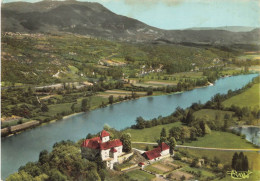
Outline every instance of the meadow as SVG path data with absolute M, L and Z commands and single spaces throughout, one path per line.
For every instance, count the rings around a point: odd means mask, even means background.
M 260 93 L 260 83 L 256 83 L 258 84 L 255 84 L 250 88 L 244 92 L 240 94 L 230 98 L 224 101 L 223 104 L 225 107 L 229 107 L 233 105 L 239 106 L 242 107 L 252 107 L 250 108 L 258 107 L 259 109 Z

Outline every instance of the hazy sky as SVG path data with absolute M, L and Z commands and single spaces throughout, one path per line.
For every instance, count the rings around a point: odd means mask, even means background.
M 260 0 L 88 0 L 92 2 L 99 2 L 112 11 L 116 13 L 137 19 L 149 25 L 164 29 L 181 29 L 193 27 L 207 27 L 230 26 L 247 26 L 260 27 Z M 18 0 L 4 0 L 4 2 L 13 2 Z M 23 0 L 29 2 L 35 2 L 38 0 Z

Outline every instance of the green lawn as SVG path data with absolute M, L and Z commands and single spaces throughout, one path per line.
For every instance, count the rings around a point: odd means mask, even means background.
M 153 173 L 160 174 L 164 174 L 168 172 L 165 172 L 162 170 L 155 167 L 153 166 L 157 164 L 157 165 L 161 165 L 160 162 L 156 162 L 158 163 L 154 163 L 151 165 L 149 165 L 145 167 L 145 170 L 149 171 Z
M 260 93 L 260 83 L 256 84 L 255 84 L 250 88 L 244 92 L 238 95 L 232 97 L 223 102 L 223 105 L 227 107 L 231 107 L 229 106 L 234 105 L 242 107 L 256 107 L 256 105 L 259 109 Z
M 185 150 L 189 155 L 201 158 L 204 156 L 205 156 L 210 159 L 213 160 L 215 156 L 216 157 L 219 158 L 221 164 L 228 164 L 230 165 L 232 160 L 233 154 L 236 152 L 232 151 L 225 151 L 207 150 L 191 149 L 185 148 L 178 148 L 178 150 Z M 260 158 L 260 154 L 257 152 L 244 152 L 244 156 L 245 154 L 248 158 L 250 171 L 251 170 L 259 170 L 260 172 L 260 163 L 259 165 Z
M 155 147 L 153 146 L 158 146 L 156 145 L 146 144 L 142 144 L 132 143 L 132 148 L 134 148 L 142 150 L 146 150 L 147 145 L 148 146 L 148 150 L 151 150 Z
M 224 119 L 225 114 L 228 114 L 231 118 L 232 116 L 234 113 L 235 112 L 227 111 L 218 110 L 208 109 L 202 109 L 200 110 L 193 113 L 195 114 L 192 114 L 196 117 L 194 118 L 208 118 L 210 120 L 215 120 L 217 115 L 218 117 L 219 115 L 219 119 L 222 120 Z
M 168 134 L 168 130 L 173 127 L 180 126 L 181 124 L 181 122 L 177 122 L 175 123 L 167 124 L 163 125 L 159 125 L 154 127 L 142 129 L 127 129 L 122 132 L 126 133 L 130 133 L 132 141 L 137 142 L 155 142 L 159 139 L 162 128 L 165 128 Z
M 129 177 L 129 180 L 146 181 L 149 181 L 153 179 L 154 178 L 156 177 L 153 175 L 140 170 L 133 170 L 135 171 L 131 171 L 125 174 Z
M 196 168 L 187 166 L 187 167 L 182 168 L 181 170 L 185 171 L 189 173 L 189 171 L 192 171 L 197 172 L 201 171 L 201 175 L 206 177 L 210 177 L 215 176 L 215 174 L 211 172 L 200 168 Z
M 193 141 L 190 143 L 184 143 L 184 145 L 190 146 L 205 147 L 224 148 L 245 148 L 249 149 L 252 148 L 256 148 L 254 145 L 241 138 L 241 137 L 231 133 L 227 132 L 216 131 L 212 131 L 211 134 L 208 134 L 203 137 L 199 137 L 197 141 Z

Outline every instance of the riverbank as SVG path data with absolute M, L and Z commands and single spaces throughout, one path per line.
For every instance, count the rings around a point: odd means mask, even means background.
M 5 128 L 1 129 L 1 136 L 3 137 L 10 136 L 21 133 L 21 132 L 35 127 L 40 125 L 40 122 L 38 121 L 33 120 L 31 121 L 17 125 L 8 127 L 9 128 Z
M 201 86 L 196 86 L 192 88 L 188 88 L 187 90 L 174 92 L 169 93 L 160 91 L 161 92 L 153 92 L 153 95 L 147 95 L 141 94 L 133 98 L 123 99 L 120 100 L 119 98 L 115 100 L 114 101 L 112 104 L 108 103 L 108 102 L 104 104 L 103 102 L 96 105 L 89 109 L 91 110 L 88 111 L 92 111 L 95 110 L 99 108 L 103 108 L 112 105 L 117 104 L 128 101 L 135 100 L 145 97 L 153 97 L 166 95 L 170 95 L 179 94 L 184 92 L 189 91 L 200 88 L 203 88 L 215 85 L 213 84 L 208 82 L 207 85 Z M 39 121 L 39 123 L 40 124 L 36 125 L 29 126 L 23 129 L 18 132 L 15 133 L 18 134 L 32 128 L 45 125 L 50 123 L 54 123 L 57 121 L 71 117 L 79 114 L 83 114 L 85 112 L 74 112 L 74 113 L 63 116 L 61 118 L 57 119 L 53 119 L 46 121 Z M 0 135 L 3 137 L 10 136 L 14 135 L 11 132 L 7 134 L 5 129 L 5 134 Z M 226 78 L 228 76 L 223 76 L 225 77 L 220 77 L 218 80 L 222 78 Z M 93 97 L 97 97 L 97 95 L 93 95 Z
M 76 116 L 87 112 L 79 112 L 73 113 L 62 117 L 61 119 L 53 119 L 45 122 L 37 121 L 37 124 L 31 123 L 33 121 L 28 121 L 27 125 L 26 123 L 25 123 L 13 126 L 10 126 L 6 128 L 2 128 L 1 131 L 1 137 L 8 137 L 12 136 L 16 134 L 19 134 L 30 129 L 32 129 L 36 127 L 43 126 L 47 124 L 55 123 L 55 122 L 72 117 L 72 116 Z M 124 100 L 117 100 L 112 103 L 107 103 L 103 105 L 96 106 L 95 108 L 92 108 L 88 111 L 92 111 L 100 108 L 104 108 L 109 106 L 133 100 L 137 100 L 144 97 L 152 97 L 166 95 L 172 95 L 181 93 L 186 92 L 184 91 L 180 91 L 172 93 L 160 92 L 161 93 L 155 92 L 155 94 L 154 95 L 140 94 L 139 93 L 136 97 Z M 211 85 L 207 85 L 205 86 L 201 86 L 199 87 L 197 86 L 191 89 L 187 90 L 186 91 L 190 91 L 194 89 L 210 86 Z M 18 128 L 22 126 L 20 125 L 26 125 L 21 127 L 23 128 Z M 14 129 L 17 131 L 10 131 Z M 29 123 L 31 124 L 28 124 Z

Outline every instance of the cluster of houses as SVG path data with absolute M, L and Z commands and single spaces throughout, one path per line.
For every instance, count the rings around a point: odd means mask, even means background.
M 163 70 L 162 71 L 163 65 L 161 64 L 160 63 L 159 68 L 155 69 L 151 68 L 153 67 L 151 65 L 150 68 L 146 68 L 146 65 L 144 65 L 141 67 L 141 71 L 139 75 L 136 76 L 143 76 L 151 73 L 162 72 Z
M 118 139 L 110 140 L 110 135 L 107 131 L 103 130 L 102 130 L 99 135 L 100 136 L 89 139 L 84 140 L 81 146 L 81 149 L 82 157 L 87 159 L 90 160 L 94 160 L 98 157 L 96 156 L 101 156 L 102 160 L 106 162 L 107 169 L 108 168 L 113 169 L 115 163 L 121 163 L 132 155 L 134 153 L 128 154 L 123 152 L 123 146 L 122 142 Z M 157 147 L 152 150 L 144 152 L 143 155 L 148 161 L 150 163 L 154 161 L 159 160 L 162 158 L 170 155 L 169 147 L 166 143 L 162 143 Z

